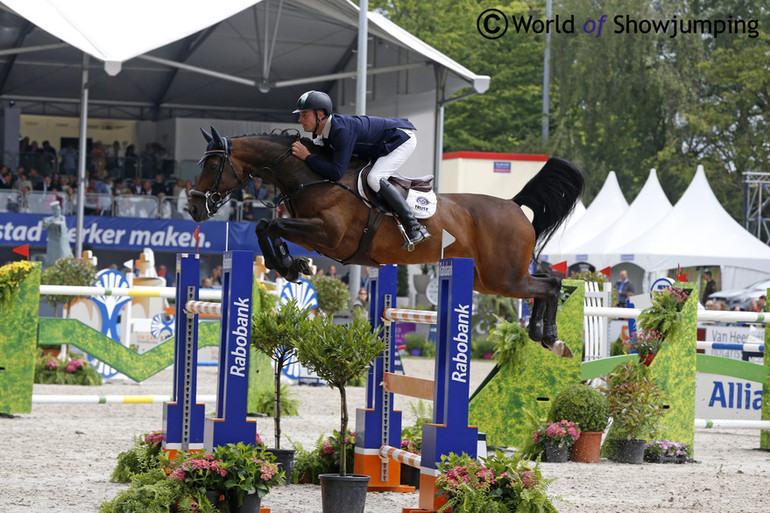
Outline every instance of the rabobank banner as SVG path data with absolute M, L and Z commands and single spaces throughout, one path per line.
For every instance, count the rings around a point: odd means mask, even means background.
M 261 255 L 255 233 L 255 223 L 244 223 L 211 221 L 198 224 L 190 220 L 154 219 L 85 216 L 83 244 L 98 249 L 129 250 L 140 251 L 147 246 L 155 251 L 184 252 L 196 251 L 196 243 L 194 235 L 196 228 L 200 226 L 198 247 L 201 253 L 221 253 L 227 249 L 236 250 L 251 250 Z M 0 246 L 17 246 L 27 244 L 31 246 L 46 246 L 47 232 L 42 229 L 42 221 L 47 215 L 33 214 L 0 213 Z M 74 245 L 76 240 L 76 216 L 66 216 L 70 243 Z M 289 243 L 290 252 L 296 256 L 311 256 L 316 255 L 299 246 Z

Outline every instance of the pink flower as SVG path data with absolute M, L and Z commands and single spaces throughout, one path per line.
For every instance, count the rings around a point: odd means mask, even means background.
M 260 433 L 256 433 L 256 444 L 257 446 L 261 446 L 264 445 L 264 444 L 259 434 Z
M 74 359 L 76 360 L 70 360 L 67 364 L 66 368 L 67 372 L 72 373 L 73 373 L 80 369 L 83 365 L 83 361 L 79 359 Z
M 59 365 L 59 361 L 58 360 L 54 358 L 50 358 L 46 363 L 46 367 L 50 370 L 55 370 L 58 366 Z
M 534 472 L 529 471 L 519 472 L 519 476 L 525 489 L 530 489 L 534 488 L 537 484 L 537 478 Z
M 334 453 L 334 449 L 329 441 L 325 441 L 323 446 L 321 450 L 321 454 L 326 455 L 330 455 Z
M 160 444 L 164 441 L 165 435 L 165 431 L 161 430 L 157 430 L 146 434 L 144 438 L 145 443 L 150 444 Z

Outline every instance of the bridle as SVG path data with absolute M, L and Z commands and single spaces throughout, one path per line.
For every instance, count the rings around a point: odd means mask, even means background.
M 220 162 L 215 181 L 204 193 L 193 189 L 189 192 L 192 197 L 203 198 L 208 217 L 212 217 L 228 201 L 233 193 L 241 188 L 259 172 L 268 170 L 275 175 L 275 171 L 271 168 L 284 160 L 292 154 L 292 148 L 290 144 L 288 149 L 276 158 L 259 167 L 252 173 L 246 174 L 241 178 L 232 162 L 232 141 L 230 137 L 219 136 L 211 141 L 209 145 L 214 147 L 205 151 L 197 165 L 202 165 L 210 156 L 220 156 Z M 238 183 L 223 193 L 218 192 L 228 163 Z M 292 129 L 280 131 L 280 135 L 287 135 Z M 298 131 L 295 139 L 299 139 Z

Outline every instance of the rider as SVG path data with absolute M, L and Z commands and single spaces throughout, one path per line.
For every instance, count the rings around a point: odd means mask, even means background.
M 368 185 L 384 199 L 404 226 L 409 241 L 402 246 L 411 250 L 414 246 L 430 237 L 430 232 L 415 219 L 413 212 L 395 186 L 387 178 L 394 174 L 412 153 L 416 146 L 415 127 L 406 118 L 384 118 L 369 116 L 353 116 L 334 114 L 332 101 L 327 94 L 319 91 L 308 91 L 301 96 L 293 113 L 299 113 L 299 121 L 306 132 L 312 132 L 314 141 L 331 149 L 333 153 L 332 161 L 328 162 L 311 153 L 301 142 L 295 142 L 292 149 L 293 155 L 305 161 L 312 170 L 325 178 L 336 181 L 342 177 L 353 154 L 374 161 L 374 165 L 367 178 Z

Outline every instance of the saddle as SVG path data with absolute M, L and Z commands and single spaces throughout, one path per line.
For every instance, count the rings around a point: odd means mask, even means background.
M 360 262 L 364 261 L 369 266 L 380 267 L 380 263 L 370 258 L 368 254 L 369 247 L 377 232 L 384 216 L 394 216 L 390 208 L 380 196 L 368 186 L 367 178 L 373 166 L 371 162 L 362 168 L 358 174 L 357 185 L 357 191 L 362 200 L 369 208 L 369 216 L 357 249 L 350 257 L 339 261 L 344 264 L 348 264 L 354 261 Z M 431 217 L 436 212 L 436 195 L 433 189 L 433 175 L 428 175 L 417 178 L 408 178 L 396 173 L 388 179 L 400 192 L 410 206 L 416 218 L 423 219 Z
M 410 206 L 417 219 L 427 219 L 436 213 L 436 195 L 433 189 L 433 175 L 427 175 L 415 178 L 404 177 L 398 173 L 394 173 L 388 179 L 397 189 Z M 358 192 L 366 204 L 372 209 L 383 212 L 387 215 L 393 215 L 389 207 L 379 195 L 368 184 L 367 178 L 372 169 L 373 165 L 370 161 L 358 174 L 357 185 Z

